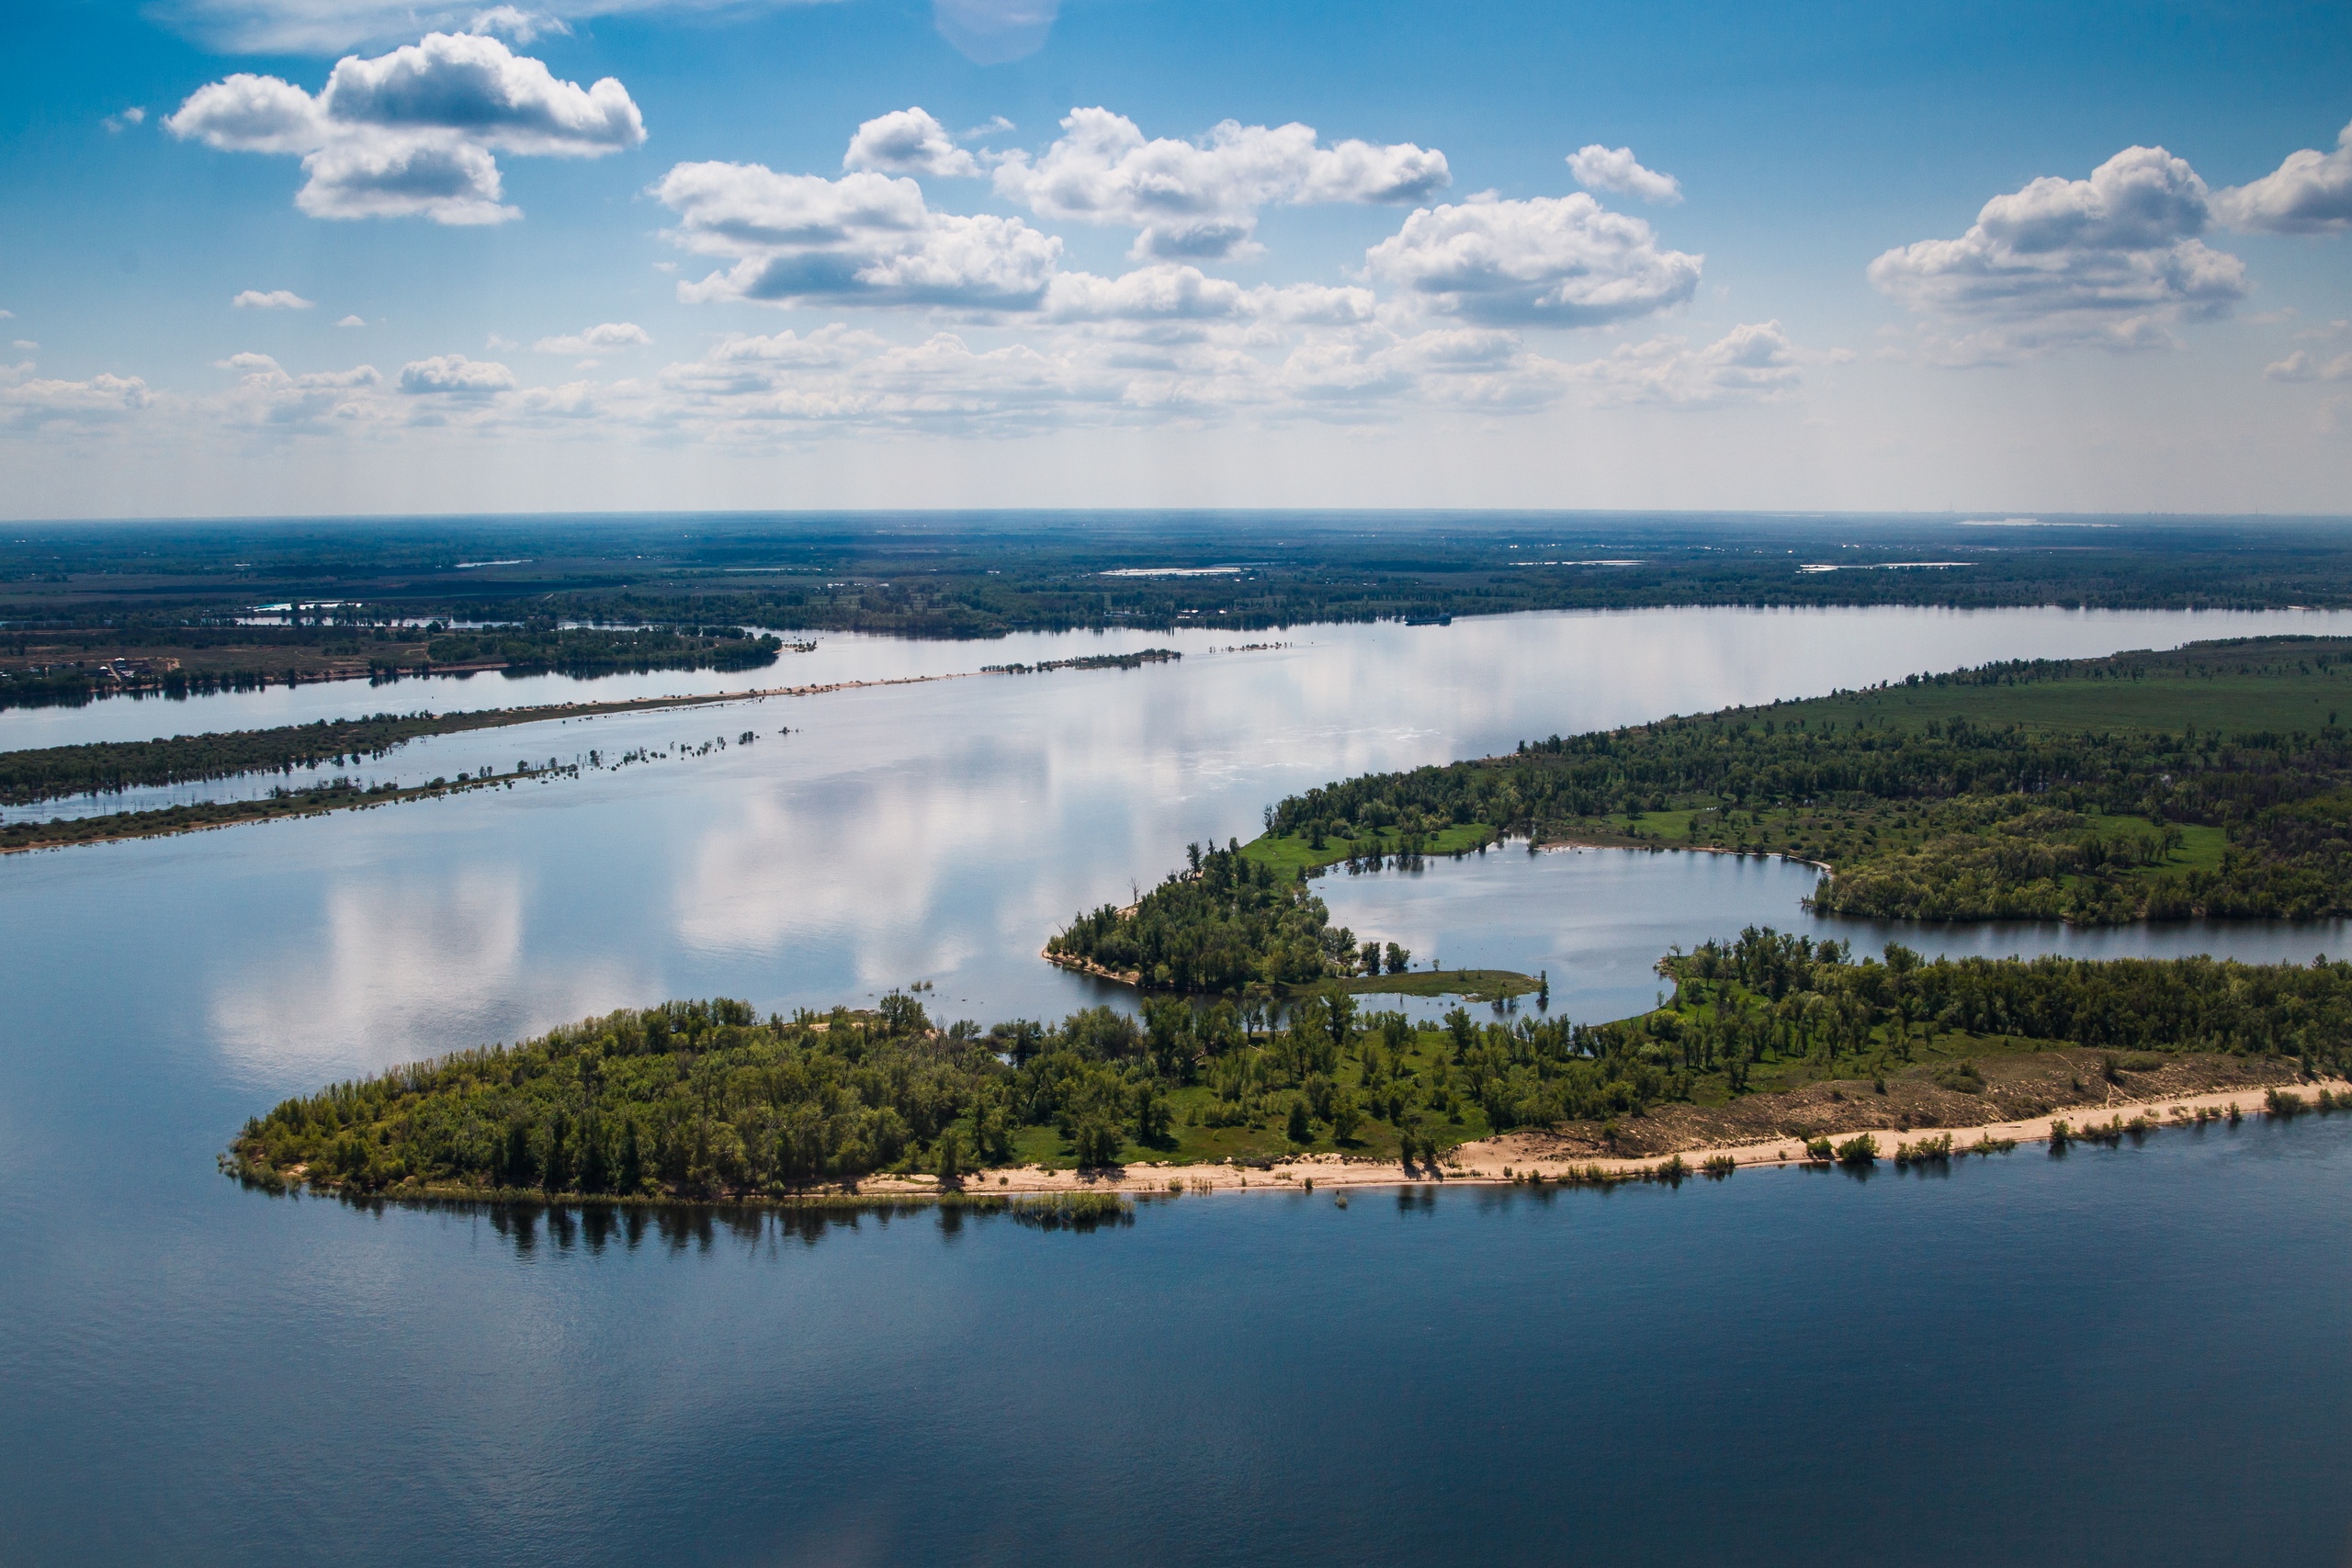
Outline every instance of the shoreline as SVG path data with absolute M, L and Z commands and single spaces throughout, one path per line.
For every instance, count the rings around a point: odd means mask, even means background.
M 1309 1155 L 1279 1161 L 1265 1168 L 1227 1163 L 1124 1167 L 1117 1175 L 1024 1167 L 974 1174 L 965 1190 L 1008 1194 L 1094 1191 L 1165 1195 L 1177 1183 L 1187 1193 L 1220 1190 L 1301 1190 L 1309 1180 L 1317 1188 L 1342 1189 L 1456 1184 L 1513 1185 L 1533 1173 L 1548 1182 L 1582 1180 L 1595 1174 L 1612 1179 L 1655 1179 L 1660 1167 L 1677 1159 L 1692 1178 L 1709 1158 L 1731 1158 L 1738 1168 L 1809 1164 L 1802 1141 L 1791 1136 L 1641 1157 L 1571 1157 L 1533 1152 L 1548 1133 L 1512 1133 L 1451 1149 L 1439 1162 L 1441 1174 L 1408 1171 L 1396 1161 L 1355 1160 L 1340 1155 Z M 2053 1123 L 2065 1122 L 2076 1138 L 2118 1118 L 2128 1133 L 2134 1117 L 2150 1116 L 2155 1128 L 2195 1124 L 2199 1109 L 2225 1117 L 2233 1104 L 2245 1117 L 2269 1115 L 2264 1093 L 2241 1089 L 2109 1102 L 2096 1116 L 2054 1114 L 1970 1128 L 1874 1128 L 1837 1134 L 1837 1142 L 1868 1134 L 1878 1139 L 1880 1161 L 1892 1163 L 1897 1145 L 1951 1134 L 1953 1159 L 1973 1150 L 1961 1137 L 1973 1134 L 1976 1142 L 2048 1143 Z M 878 1197 L 941 1192 L 935 1177 L 869 1178 L 859 1190 Z M 2298 1095 L 2306 1114 L 2317 1112 L 2312 1096 L 2321 1089 L 2339 1097 L 2352 1096 L 2352 1080 L 2329 1079 L 2279 1089 Z
M 1835 877 L 1835 868 L 1830 863 L 1783 852 L 1690 843 L 1674 844 L 1659 840 L 1590 837 L 1572 837 L 1537 840 L 1533 848 L 1539 852 L 1601 848 L 1646 851 L 1650 852 L 1694 852 L 1781 860 L 1815 868 L 1827 877 Z
M 1077 1197 L 1159 1199 L 1224 1192 L 1330 1192 L 1343 1200 L 1348 1190 L 1518 1186 L 1604 1187 L 1634 1182 L 1679 1182 L 1755 1168 L 1798 1166 L 1839 1168 L 1839 1162 L 1808 1157 L 1802 1140 L 1790 1136 L 1684 1150 L 1666 1156 L 1569 1158 L 1535 1152 L 1550 1133 L 1515 1133 L 1453 1147 L 1432 1167 L 1408 1168 L 1396 1162 L 1315 1153 L 1259 1164 L 1137 1164 L 1108 1170 L 1049 1169 L 1034 1166 L 978 1169 L 951 1186 L 928 1174 L 868 1177 L 852 1188 L 688 1197 L 547 1192 L 538 1190 L 418 1187 L 347 1194 L 335 1183 L 314 1184 L 303 1167 L 282 1172 L 275 1184 L 241 1170 L 223 1156 L 222 1175 L 287 1195 L 340 1199 L 352 1203 L 424 1206 L 506 1204 L 560 1209 L 844 1211 L 932 1206 L 988 1208 L 1011 1200 Z M 2275 1116 L 2268 1094 L 2292 1094 L 2302 1115 L 2352 1111 L 2352 1080 L 2337 1078 L 2279 1086 L 2258 1094 L 2245 1089 L 2110 1101 L 2094 1117 L 2052 1114 L 1968 1128 L 1872 1128 L 1839 1133 L 1837 1143 L 1869 1135 L 1879 1143 L 1874 1161 L 1894 1166 L 1899 1145 L 1951 1136 L 1949 1151 L 1924 1158 L 1940 1163 L 2048 1142 L 2057 1122 L 2069 1127 L 2069 1142 L 2111 1142 L 2161 1131 Z M 2314 1100 L 2320 1091 L 2335 1096 L 2335 1105 L 2323 1111 Z

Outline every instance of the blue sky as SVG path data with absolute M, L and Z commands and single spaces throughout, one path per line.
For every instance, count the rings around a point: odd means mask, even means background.
M 537 6 L 337 0 L 166 0 L 23 7 L 0 59 L 1 511 L 26 517 L 891 505 L 1441 505 L 2352 512 L 2352 12 L 2340 6 L 1894 6 L 1245 5 L 1104 0 L 832 0 L 820 4 L 549 0 Z

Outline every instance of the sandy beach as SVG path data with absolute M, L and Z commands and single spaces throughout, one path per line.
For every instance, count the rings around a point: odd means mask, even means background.
M 1132 1164 L 1114 1172 L 1049 1170 L 1033 1166 L 976 1173 L 964 1181 L 967 1192 L 1032 1193 L 1080 1190 L 1145 1193 L 1344 1189 L 1430 1183 L 1509 1184 L 1533 1175 L 1551 1181 L 1600 1172 L 1636 1178 L 1659 1168 L 1660 1158 L 1577 1158 L 1545 1150 L 1557 1141 L 1548 1133 L 1515 1133 L 1450 1150 L 1435 1174 L 1419 1166 L 1408 1172 L 1397 1163 L 1320 1153 L 1275 1162 L 1270 1168 L 1231 1164 Z M 2265 1094 L 2240 1090 L 2117 1100 L 2099 1107 L 1961 1129 L 1882 1127 L 1838 1133 L 1839 1144 L 1868 1132 L 1877 1141 L 1879 1160 L 1892 1163 L 1899 1145 L 1950 1134 L 1954 1157 L 1970 1152 L 1980 1143 L 2048 1143 L 2055 1124 L 2063 1121 L 2078 1139 L 2086 1129 L 2139 1122 L 2142 1132 L 2197 1124 L 2199 1116 L 2267 1115 Z M 1679 1157 L 1692 1175 L 1712 1159 L 1729 1158 L 1741 1168 L 1805 1163 L 1807 1157 L 1799 1140 L 1786 1136 L 1759 1142 L 1680 1151 Z M 937 1192 L 935 1177 L 874 1178 L 860 1185 L 866 1194 Z M 2338 1097 L 2352 1096 L 2352 1082 L 2331 1078 L 2290 1089 L 2312 1110 L 2321 1089 Z

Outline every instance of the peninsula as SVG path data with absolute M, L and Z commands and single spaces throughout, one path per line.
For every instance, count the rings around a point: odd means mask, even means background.
M 2113 1122 L 2126 1106 L 2204 1103 L 2213 1094 L 2301 1106 L 2303 1084 L 2334 1088 L 2352 1064 L 2352 963 L 2255 966 L 2217 961 L 1924 960 L 1898 947 L 1856 963 L 1838 944 L 1757 931 L 1660 963 L 1674 994 L 1653 1012 L 1596 1027 L 1526 1016 L 1482 1022 L 1458 1006 L 1438 1028 L 1359 1010 L 1345 993 L 1317 990 L 1280 1008 L 1151 998 L 1140 1021 L 1098 1006 L 1055 1023 L 934 1024 L 915 995 L 893 992 L 874 1010 L 760 1017 L 742 1001 L 683 1002 L 594 1019 L 527 1041 L 460 1053 L 288 1100 L 247 1124 L 223 1158 L 224 1169 L 256 1185 L 448 1200 L 521 1195 L 675 1201 L 793 1201 L 862 1188 L 1068 1185 L 1055 1171 L 1136 1176 L 1214 1166 L 1237 1178 L 1280 1164 L 1430 1175 L 1499 1148 L 1552 1169 L 1633 1170 L 1643 1162 L 1734 1145 L 1807 1158 L 1890 1126 L 1929 1142 L 1951 1132 L 2044 1119 Z

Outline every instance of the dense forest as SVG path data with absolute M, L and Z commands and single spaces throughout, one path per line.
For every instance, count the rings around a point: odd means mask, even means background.
M 1255 982 L 1270 986 L 1313 984 L 1331 973 L 1353 973 L 1362 959 L 1350 931 L 1329 927 L 1326 907 L 1293 874 L 1243 852 L 1237 840 L 1225 849 L 1189 847 L 1190 871 L 1170 875 L 1127 910 L 1107 906 L 1077 919 L 1049 940 L 1046 952 L 1054 961 L 1127 976 L 1148 988 L 1230 992 Z
M 2352 709 L 2352 646 L 2339 640 L 2278 639 L 2198 645 L 2169 654 L 1996 665 L 1856 694 L 1522 744 L 1515 755 L 1339 783 L 1281 802 L 1268 816 L 1273 838 L 1339 843 L 1394 824 L 1476 823 L 1533 838 L 1705 847 L 1791 854 L 1835 867 L 1814 901 L 1825 912 L 1927 919 L 2039 918 L 2099 923 L 2190 917 L 2320 919 L 2352 912 L 2352 735 L 2337 720 Z
M 256 772 L 288 773 L 382 756 L 417 738 L 514 721 L 495 709 L 488 714 L 376 716 L 256 730 L 215 732 L 134 742 L 99 742 L 0 752 L 0 804 L 18 805 L 88 793 L 118 792 L 133 787 L 224 778 Z
M 972 1171 L 1023 1162 L 1094 1168 L 1149 1159 L 1267 1158 L 1314 1148 L 1432 1163 L 1452 1145 L 1499 1131 L 1585 1122 L 1611 1141 L 1623 1122 L 1673 1102 L 1720 1102 L 1808 1084 L 1917 1078 L 1963 1107 L 1985 1093 L 1985 1062 L 2071 1046 L 2103 1053 L 2094 1071 L 2114 1083 L 2187 1055 L 2283 1061 L 2308 1074 L 2352 1067 L 2352 964 L 2250 965 L 2213 961 L 1923 960 L 1899 946 L 1856 964 L 1839 945 L 1756 930 L 1661 962 L 1674 995 L 1650 1014 L 1595 1027 L 1527 1015 L 1480 1021 L 1457 1007 L 1438 1028 L 1417 1028 L 1397 1012 L 1363 1015 L 1345 994 L 1309 993 L 1283 1005 L 1150 1001 L 1140 1022 L 1098 1007 L 1057 1024 L 934 1025 L 916 997 L 893 992 L 875 1011 L 758 1017 L 746 1003 L 719 999 L 615 1013 L 516 1044 L 469 1051 L 287 1101 L 245 1126 L 223 1163 L 248 1181 L 463 1195 L 520 1190 L 682 1199 L 790 1195 L 888 1173 L 933 1172 L 952 1185 Z
M 1351 933 L 1333 931 L 1303 880 L 1336 865 L 1353 873 L 1485 848 L 1498 838 L 1792 855 L 1830 869 L 1810 901 L 1821 913 L 1931 920 L 2040 919 L 2096 925 L 2192 917 L 2323 919 L 2352 915 L 2352 641 L 2276 637 L 2199 644 L 2170 652 L 1996 664 L 1852 693 L 1521 744 L 1513 754 L 1330 783 L 1268 807 L 1260 840 L 1199 858 L 1125 909 L 1107 906 L 1078 918 L 1048 943 L 1051 955 L 1128 977 L 1146 988 L 1224 991 L 1362 974 L 1372 967 Z
M 2085 960 L 2061 958 L 1925 960 L 1897 943 L 1886 946 L 1883 961 L 1852 962 L 1844 945 L 1751 928 L 1731 944 L 1711 942 L 1661 962 L 1660 972 L 1676 983 L 1669 1003 L 1654 1013 L 1606 1027 L 1610 1032 L 1640 1041 L 1636 1055 L 1665 1045 L 1680 1074 L 1717 1074 L 1735 1093 L 1784 1086 L 1786 1071 L 1758 1082 L 1758 1069 L 1793 1065 L 1866 1077 L 1930 1054 L 1951 1056 L 1951 1041 L 2057 1043 L 2110 1052 L 2211 1054 L 2295 1059 L 2304 1073 L 2341 1073 L 2352 1066 L 2352 962 L 2252 965 L 2211 958 Z M 1945 1073 L 1967 1091 L 1968 1070 L 1957 1057 Z

